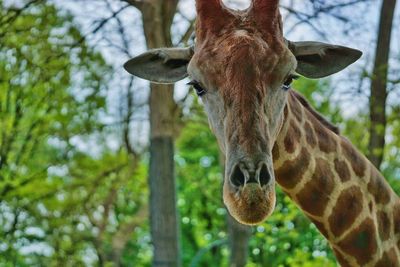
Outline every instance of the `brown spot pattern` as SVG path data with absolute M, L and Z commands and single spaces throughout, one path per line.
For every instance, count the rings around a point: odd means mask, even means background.
M 284 109 L 283 113 L 284 111 L 284 118 L 288 118 L 288 112 L 289 114 L 288 107 L 289 106 L 285 105 Z
M 298 145 L 301 137 L 301 133 L 298 127 L 294 121 L 290 121 L 290 125 L 285 137 L 284 142 L 285 148 L 288 153 L 294 153 L 297 145 Z
M 315 148 L 316 144 L 317 146 L 317 141 L 315 136 L 313 128 L 309 122 L 307 122 L 309 121 L 305 122 L 304 129 L 307 143 L 312 147 L 310 148 Z
M 276 180 L 283 188 L 290 189 L 294 188 L 299 182 L 303 177 L 304 174 L 308 168 L 310 163 L 311 156 L 309 152 L 308 152 L 306 148 L 302 148 L 300 155 L 292 161 L 288 160 L 283 163 L 282 167 L 275 171 Z
M 331 137 L 332 133 L 329 129 L 325 128 L 322 124 L 315 120 L 315 123 L 313 123 L 316 136 L 318 140 L 319 147 L 322 152 L 328 153 L 335 152 L 337 149 L 335 140 L 332 136 Z
M 342 235 L 345 231 L 345 230 L 350 228 L 362 211 L 363 207 L 363 202 L 362 204 L 363 196 L 361 190 L 354 186 L 349 188 L 341 193 L 333 210 L 331 214 L 328 219 L 329 224 L 331 230 L 334 235 L 338 237 Z
M 327 238 L 328 238 L 328 232 L 324 224 L 315 220 L 311 219 L 311 220 L 315 225 L 318 229 L 321 234 Z
M 393 248 L 388 251 L 385 252 L 382 257 L 377 263 L 375 266 L 376 267 L 398 267 L 399 265 L 399 261 L 398 261 L 396 253 L 395 248 Z
M 294 99 L 290 98 L 289 97 L 290 105 L 290 110 L 291 114 L 293 114 L 296 119 L 299 123 L 301 123 L 303 119 L 302 116 L 302 109 L 299 102 Z
M 356 259 L 359 266 L 363 266 L 367 263 L 371 261 L 377 249 L 376 233 L 373 220 L 368 218 L 358 227 L 356 228 L 350 233 L 341 241 L 338 244 L 346 254 L 352 255 Z
M 390 191 L 389 187 L 387 183 L 378 171 L 374 168 L 372 168 L 371 173 L 371 178 L 369 183 L 368 184 L 368 190 L 374 197 L 376 203 L 381 204 L 387 204 L 390 200 Z
M 356 175 L 360 177 L 364 177 L 365 173 L 366 166 L 366 162 L 365 161 L 352 145 L 346 139 L 342 139 L 341 145 L 343 153 L 347 159 L 348 159 L 351 164 L 352 168 Z
M 384 241 L 390 238 L 390 233 L 391 227 L 390 220 L 387 214 L 381 211 L 380 210 L 377 214 L 378 228 L 379 232 L 379 236 L 381 239 L 381 241 Z
M 275 143 L 273 149 L 272 148 L 272 153 L 273 161 L 275 161 L 279 159 L 280 155 L 279 147 L 277 143 Z
M 321 115 L 313 109 L 304 97 L 295 91 L 291 90 L 290 92 L 290 96 L 291 96 L 290 100 L 292 100 L 291 103 L 296 102 L 296 100 L 303 106 L 308 114 L 309 114 L 326 128 L 338 135 L 339 135 L 339 129 L 335 126 L 329 122 Z
M 370 201 L 368 207 L 369 205 L 369 211 L 372 212 L 373 212 L 373 205 L 372 201 Z
M 336 257 L 336 258 L 340 264 L 341 267 L 351 267 L 350 263 L 346 260 L 341 252 L 335 249 L 333 249 L 334 253 Z
M 316 168 L 312 178 L 297 195 L 298 200 L 301 207 L 306 211 L 313 215 L 318 216 L 322 215 L 330 198 L 330 195 L 334 188 L 333 175 L 329 167 L 328 162 L 322 159 L 316 159 Z
M 341 180 L 342 182 L 346 182 L 346 181 L 350 180 L 351 176 L 349 168 L 346 162 L 341 160 L 335 159 L 334 163 L 336 172 Z

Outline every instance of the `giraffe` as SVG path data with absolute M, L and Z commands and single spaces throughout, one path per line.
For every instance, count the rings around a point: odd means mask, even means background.
M 254 225 L 263 222 L 273 211 L 275 204 L 275 182 L 294 201 L 327 239 L 341 266 L 375 266 L 379 267 L 400 266 L 400 200 L 378 170 L 332 125 L 314 110 L 301 95 L 291 88 L 290 83 L 299 74 L 309 78 L 319 78 L 331 75 L 345 68 L 361 57 L 360 51 L 346 47 L 315 42 L 290 42 L 283 37 L 281 16 L 279 10 L 279 0 L 253 0 L 249 8 L 239 11 L 230 9 L 223 5 L 222 0 L 197 0 L 196 45 L 188 48 L 163 48 L 149 51 L 130 60 L 123 67 L 132 74 L 157 83 L 173 83 L 189 76 L 193 87 L 201 98 L 212 130 L 226 159 L 223 189 L 223 200 L 230 214 L 242 224 Z

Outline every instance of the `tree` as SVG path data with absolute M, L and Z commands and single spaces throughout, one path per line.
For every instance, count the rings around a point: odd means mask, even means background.
M 248 260 L 248 253 L 249 249 L 248 245 L 251 235 L 252 231 L 251 227 L 243 225 L 239 223 L 231 216 L 227 214 L 228 235 L 229 239 L 230 253 L 230 262 L 229 267 L 245 267 Z
M 178 109 L 173 97 L 173 85 L 161 85 L 151 84 L 150 102 L 150 159 L 149 176 L 150 198 L 150 216 L 152 240 L 154 248 L 153 266 L 180 266 L 179 237 L 178 232 L 179 224 L 176 205 L 176 186 L 174 170 L 174 137 L 176 122 L 176 118 Z M 147 45 L 149 49 L 160 47 L 172 47 L 171 31 L 171 27 L 178 3 L 178 0 L 165 1 L 161 0 L 140 2 L 127 0 L 127 2 L 138 8 L 142 12 L 143 27 Z
M 60 14 L 54 6 L 40 1 L 30 1 L 20 7 L 13 5 L 7 7 L 0 0 L 0 15 L 1 19 L 0 30 L 0 152 L 0 194 L 1 246 L 6 248 L 1 250 L 0 264 L 22 265 L 28 264 L 32 258 L 21 256 L 21 249 L 32 244 L 47 246 L 48 237 L 45 228 L 41 228 L 45 215 L 55 210 L 44 208 L 44 203 L 56 202 L 60 190 L 65 184 L 65 180 L 55 178 L 57 173 L 64 173 L 65 165 L 78 148 L 75 142 L 100 128 L 99 118 L 101 109 L 105 106 L 104 92 L 109 69 L 100 55 L 89 48 L 83 41 L 82 36 L 70 16 Z M 38 231 L 28 232 L 33 226 Z
M 380 168 L 384 154 L 386 128 L 387 124 L 386 105 L 388 92 L 387 87 L 387 82 L 389 66 L 389 59 L 391 39 L 392 28 L 396 4 L 396 0 L 383 0 L 380 15 L 380 19 L 377 44 L 375 54 L 375 58 L 370 93 L 370 103 L 369 108 L 370 120 L 368 157 L 373 164 L 378 168 Z

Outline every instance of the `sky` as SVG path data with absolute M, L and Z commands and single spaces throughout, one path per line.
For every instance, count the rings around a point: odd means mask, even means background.
M 375 47 L 376 34 L 381 1 L 371 0 L 369 4 L 360 4 L 351 8 L 343 9 L 341 15 L 349 17 L 359 22 L 358 24 L 341 22 L 328 16 L 322 16 L 314 23 L 319 31 L 323 32 L 324 36 L 320 35 L 306 23 L 298 25 L 293 15 L 288 15 L 284 8 L 280 9 L 284 19 L 284 31 L 287 38 L 293 41 L 303 41 L 308 40 L 319 41 L 348 46 L 361 50 L 365 53 L 360 60 L 343 71 L 328 78 L 331 84 L 336 89 L 332 99 L 340 105 L 345 116 L 350 116 L 365 108 L 368 102 L 368 79 L 360 80 L 359 75 L 363 69 L 368 71 L 372 70 L 373 54 Z M 130 58 L 119 50 L 122 40 L 116 29 L 117 26 L 115 20 L 111 20 L 96 35 L 88 35 L 87 41 L 103 54 L 108 63 L 114 66 L 113 79 L 110 84 L 108 99 L 110 114 L 105 120 L 111 124 L 118 120 L 119 104 L 124 97 L 121 90 L 127 82 L 130 77 L 122 67 L 124 62 Z M 105 5 L 103 0 L 84 1 L 80 0 L 50 0 L 64 10 L 67 10 L 73 14 L 83 33 L 90 33 L 100 20 L 110 16 L 110 6 L 114 11 L 126 4 L 118 0 L 109 0 L 109 6 Z M 120 19 L 126 31 L 124 37 L 128 40 L 130 56 L 134 56 L 146 51 L 145 41 L 142 33 L 141 16 L 137 9 L 129 7 L 120 13 Z M 179 13 L 176 15 L 172 31 L 178 36 L 185 31 L 188 24 L 187 19 L 195 18 L 195 0 L 181 0 L 179 4 Z M 138 147 L 147 143 L 149 127 L 147 119 L 148 110 L 145 106 L 134 113 L 136 119 L 133 125 L 134 141 Z M 146 103 L 149 94 L 148 82 L 135 77 L 134 90 L 134 95 L 137 102 Z M 284 7 L 292 3 L 294 8 L 306 12 L 311 12 L 311 6 L 304 5 L 304 1 L 281 0 L 280 5 Z M 186 95 L 189 89 L 186 85 L 187 80 L 176 83 L 175 98 L 178 102 Z M 223 0 L 228 7 L 238 9 L 249 7 L 250 0 Z M 393 54 L 400 55 L 400 38 L 393 38 Z M 394 31 L 394 36 L 400 36 L 400 30 L 398 26 Z M 399 24 L 399 4 L 396 13 L 397 26 Z M 391 66 L 398 66 L 399 56 L 397 56 L 397 62 L 392 62 Z M 119 146 L 114 142 L 111 146 Z M 92 147 L 90 141 L 87 146 Z M 341 0 L 332 0 L 333 3 Z M 107 40 L 103 37 L 107 35 Z
M 343 45 L 359 49 L 364 52 L 363 57 L 355 64 L 343 71 L 328 78 L 335 89 L 334 101 L 341 104 L 344 115 L 351 115 L 366 107 L 369 84 L 367 80 L 360 80 L 359 74 L 362 70 L 371 71 L 378 23 L 378 16 L 382 0 L 372 0 L 367 4 L 360 4 L 351 8 L 344 9 L 341 14 L 360 22 L 358 24 L 339 22 L 331 17 L 322 16 L 314 23 L 319 31 L 324 32 L 324 36 L 318 34 L 306 23 L 295 26 L 298 20 L 286 13 L 284 8 L 280 8 L 284 19 L 284 31 L 287 38 L 293 41 L 313 40 Z M 122 40 L 117 28 L 116 20 L 111 20 L 99 31 L 95 34 L 90 34 L 102 19 L 111 16 L 110 8 L 115 11 L 127 4 L 119 0 L 108 0 L 108 6 L 104 0 L 50 0 L 63 10 L 72 13 L 83 34 L 87 36 L 86 40 L 102 54 L 108 63 L 114 67 L 113 78 L 109 85 L 108 102 L 110 113 L 103 118 L 105 122 L 112 125 L 119 120 L 118 115 L 120 111 L 119 104 L 124 97 L 123 90 L 131 76 L 121 67 L 131 57 L 146 51 L 146 47 L 142 29 L 140 12 L 134 8 L 130 7 L 121 12 L 119 17 L 125 29 L 125 36 L 129 44 L 129 56 L 121 52 Z M 187 18 L 191 19 L 195 17 L 195 0 L 181 0 L 179 4 L 179 13 L 176 15 L 173 30 L 176 36 L 185 31 L 188 24 Z M 146 143 L 148 128 L 147 119 L 148 108 L 144 106 L 135 113 L 136 119 L 134 132 L 136 136 L 137 144 Z M 392 55 L 396 55 L 390 64 L 394 71 L 400 73 L 400 37 L 400 27 L 396 27 L 393 33 Z M 134 87 L 134 95 L 137 102 L 146 103 L 149 93 L 148 82 L 135 78 Z M 293 4 L 295 9 L 310 13 L 311 5 L 304 5 L 305 1 L 281 0 L 280 5 L 284 7 Z M 175 97 L 177 101 L 181 100 L 187 93 L 189 89 L 185 84 L 189 81 L 185 80 L 176 84 Z M 248 7 L 251 0 L 223 0 L 228 7 L 239 9 Z M 397 5 L 396 16 L 396 24 L 400 26 L 399 5 Z M 5 0 L 16 5 L 20 0 Z M 340 0 L 331 0 L 326 3 L 333 3 Z M 396 97 L 392 97 L 389 101 L 395 101 Z M 110 146 L 119 146 L 115 142 Z M 91 148 L 90 140 L 86 140 Z

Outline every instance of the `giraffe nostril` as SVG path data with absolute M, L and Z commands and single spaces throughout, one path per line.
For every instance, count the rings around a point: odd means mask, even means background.
M 271 176 L 268 170 L 266 165 L 264 164 L 263 164 L 260 171 L 259 176 L 260 185 L 263 186 L 269 184 L 270 180 L 271 180 Z
M 230 178 L 231 183 L 235 186 L 238 187 L 243 186 L 245 184 L 245 180 L 246 180 L 244 175 L 239 166 L 236 166 Z

